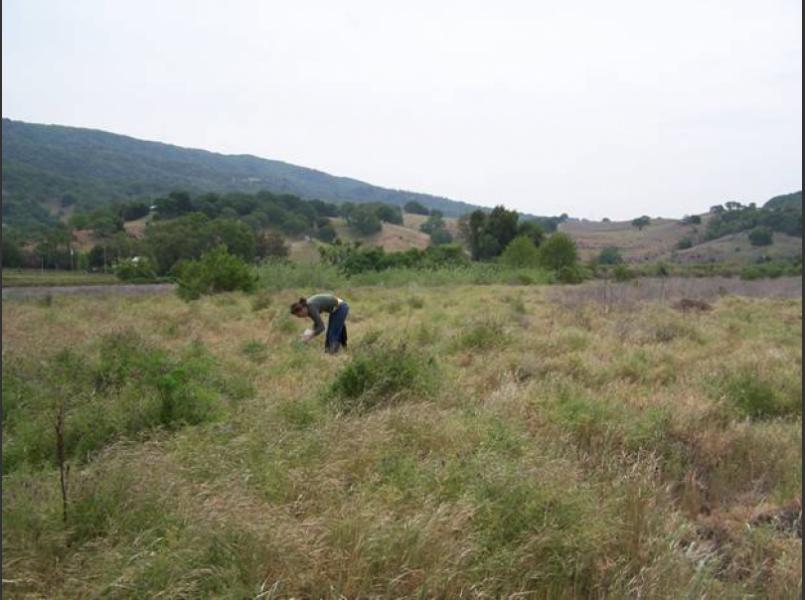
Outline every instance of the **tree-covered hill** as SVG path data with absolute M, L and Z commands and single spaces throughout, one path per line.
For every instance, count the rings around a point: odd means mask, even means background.
M 2 123 L 2 149 L 4 217 L 10 222 L 43 218 L 41 203 L 79 204 L 86 208 L 117 200 L 155 197 L 180 188 L 193 192 L 255 192 L 263 190 L 334 202 L 379 202 L 401 206 L 414 201 L 449 216 L 459 216 L 479 207 L 465 203 L 430 195 L 378 187 L 364 182 L 282 162 L 249 155 L 227 155 L 142 140 L 97 130 L 53 125 L 32 124 L 3 118 Z
M 784 209 L 787 208 L 799 209 L 801 212 L 802 206 L 802 190 L 799 191 L 773 197 L 764 204 L 764 208 Z

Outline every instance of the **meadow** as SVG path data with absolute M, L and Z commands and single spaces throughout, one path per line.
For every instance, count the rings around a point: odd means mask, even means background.
M 123 296 L 6 300 L 3 305 L 3 593 L 12 598 L 795 598 L 802 595 L 801 523 L 795 519 L 802 481 L 801 432 L 801 299 L 715 294 L 711 310 L 679 312 L 667 298 L 603 304 L 574 296 L 575 287 L 516 285 L 517 280 L 433 278 L 424 285 L 401 274 L 370 274 L 345 282 L 321 265 L 291 285 L 333 286 L 350 304 L 348 352 L 325 356 L 319 338 L 307 346 L 295 340 L 307 324 L 288 315 L 288 304 L 312 287 L 275 290 L 295 274 L 264 270 L 256 294 L 226 293 L 186 303 L 173 296 Z

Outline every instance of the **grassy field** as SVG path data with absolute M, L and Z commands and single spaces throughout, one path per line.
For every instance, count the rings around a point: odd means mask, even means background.
M 801 300 L 719 296 L 707 312 L 681 314 L 665 303 L 580 305 L 560 288 L 543 286 L 351 287 L 339 290 L 350 302 L 348 353 L 326 357 L 319 342 L 306 346 L 294 341 L 306 324 L 289 316 L 286 304 L 311 289 L 221 295 L 186 304 L 175 298 L 71 298 L 3 302 L 3 593 L 15 598 L 800 598 L 802 547 L 787 505 L 799 497 L 801 486 Z M 67 463 L 67 511 L 63 512 L 57 451 L 60 436 Z
M 4 287 L 35 286 L 67 286 L 121 283 L 114 274 L 92 273 L 80 271 L 68 271 L 25 269 L 3 269 L 2 276 Z

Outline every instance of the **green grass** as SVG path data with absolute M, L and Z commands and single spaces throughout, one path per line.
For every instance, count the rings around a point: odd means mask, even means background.
M 296 340 L 308 323 L 290 316 L 286 305 L 310 289 L 308 273 L 300 287 L 257 294 L 227 293 L 186 304 L 175 297 L 61 297 L 4 301 L 3 419 L 3 591 L 11 597 L 346 598 L 795 598 L 801 594 L 801 539 L 771 525 L 749 526 L 753 516 L 799 497 L 801 486 L 801 300 L 719 298 L 706 313 L 682 314 L 663 304 L 565 306 L 558 289 L 508 283 L 427 285 L 414 280 L 395 288 L 346 282 L 343 294 L 350 303 L 348 351 L 325 356 L 320 338 L 307 345 Z M 53 418 L 61 400 L 67 404 L 68 519 L 63 522 Z
M 490 263 L 472 263 L 464 268 L 422 269 L 410 269 L 396 268 L 378 272 L 368 271 L 348 277 L 339 272 L 336 267 L 323 263 L 295 263 L 288 261 L 268 261 L 258 267 L 259 287 L 270 290 L 278 290 L 298 287 L 324 289 L 339 289 L 356 286 L 402 287 L 412 285 L 419 285 L 428 287 L 450 285 L 492 285 L 496 284 L 517 285 L 546 284 L 553 282 L 553 275 L 547 271 L 535 268 L 512 268 Z
M 36 270 L 26 269 L 3 269 L 2 278 L 5 287 L 58 286 L 76 286 L 110 284 L 121 283 L 114 274 L 92 273 L 77 271 Z

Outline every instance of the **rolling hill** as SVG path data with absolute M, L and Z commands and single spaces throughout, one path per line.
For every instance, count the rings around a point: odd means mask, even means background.
M 56 202 L 66 205 L 77 202 L 85 206 L 97 205 L 110 201 L 160 195 L 176 189 L 185 189 L 192 192 L 255 192 L 263 189 L 333 202 L 381 202 L 400 206 L 413 200 L 451 216 L 457 216 L 481 207 L 458 201 L 426 194 L 384 188 L 346 177 L 338 177 L 312 169 L 249 155 L 228 155 L 148 141 L 92 129 L 27 123 L 3 118 L 2 123 L 2 149 L 4 217 L 11 223 L 24 215 L 42 219 L 48 212 L 46 204 Z

